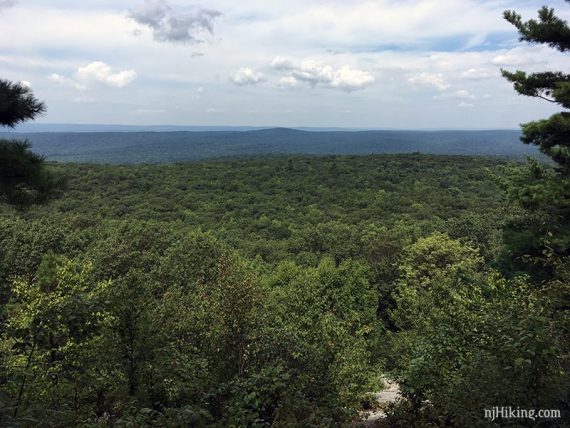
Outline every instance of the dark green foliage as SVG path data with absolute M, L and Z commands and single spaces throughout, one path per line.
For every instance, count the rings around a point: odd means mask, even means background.
M 525 41 L 533 43 L 545 43 L 554 48 L 564 52 L 570 49 L 570 29 L 565 21 L 556 16 L 554 9 L 545 6 L 538 11 L 539 21 L 532 19 L 528 21 L 524 22 L 521 15 L 511 10 L 505 11 L 504 15 L 505 19 L 515 26 L 519 32 L 521 41 Z
M 565 287 L 564 277 L 551 284 L 548 300 L 533 291 L 525 278 L 506 279 L 490 266 L 504 266 L 501 227 L 525 212 L 511 205 L 496 179 L 497 175 L 526 175 L 524 166 L 490 159 L 417 155 L 387 155 L 359 157 L 295 157 L 168 165 L 117 166 L 53 164 L 53 172 L 69 176 L 68 190 L 59 200 L 19 213 L 6 206 L 0 210 L 0 269 L 3 291 L 0 327 L 0 424 L 9 426 L 40 421 L 49 426 L 324 426 L 350 426 L 361 406 L 380 386 L 379 378 L 389 370 L 400 382 L 410 408 L 399 407 L 400 424 L 424 426 L 444 421 L 467 427 L 483 423 L 481 407 L 498 402 L 534 405 L 537 391 L 542 404 L 560 408 L 565 369 L 558 355 L 564 338 L 560 320 L 550 316 L 561 302 L 554 290 Z
M 552 116 L 548 119 L 528 123 L 523 126 L 524 135 L 522 141 L 528 144 L 535 144 L 540 146 L 542 152 L 549 156 L 559 165 L 565 170 L 570 170 L 570 149 L 568 143 L 570 136 L 570 113 L 564 112 Z M 570 95 L 567 100 L 570 102 Z
M 47 171 L 43 157 L 30 151 L 30 143 L 26 141 L 0 139 L 0 203 L 8 203 L 20 208 L 47 200 L 57 192 L 62 186 L 62 179 L 56 179 Z M 33 119 L 45 112 L 45 105 L 36 99 L 30 89 L 22 84 L 0 79 L 0 126 L 13 127 L 22 122 Z
M 61 198 L 25 214 L 25 218 L 40 218 L 46 216 L 86 216 L 90 224 L 97 219 L 128 219 L 178 221 L 185 225 L 206 228 L 235 242 L 240 240 L 249 246 L 253 243 L 269 242 L 274 255 L 279 243 L 291 242 L 293 252 L 321 252 L 338 251 L 340 258 L 361 252 L 359 240 L 365 234 L 370 241 L 386 232 L 377 231 L 380 227 L 434 230 L 457 217 L 475 212 L 499 229 L 502 216 L 499 212 L 506 199 L 490 173 L 500 174 L 503 162 L 486 158 L 442 157 L 423 155 L 378 155 L 359 157 L 332 157 L 322 158 L 292 157 L 293 171 L 288 170 L 289 161 L 283 158 L 225 161 L 190 164 L 124 166 L 78 165 L 53 165 L 53 171 L 68 176 L 68 189 Z M 356 241 L 345 248 L 333 248 L 335 240 L 347 243 L 347 239 Z M 337 166 L 338 179 L 335 183 L 330 169 L 334 162 Z
M 555 167 L 549 168 L 536 162 L 530 162 L 526 171 L 519 171 L 508 175 L 505 185 L 511 198 L 525 209 L 506 229 L 506 240 L 511 256 L 516 256 L 515 269 L 520 269 L 522 265 L 527 264 L 526 271 L 534 274 L 536 282 L 556 277 L 558 268 L 570 253 L 570 113 L 564 111 L 553 115 L 549 118 L 528 123 L 522 125 L 523 133 L 522 139 L 524 143 L 538 146 L 540 150 L 554 161 Z M 505 18 L 517 28 L 523 41 L 546 44 L 564 53 L 570 48 L 570 29 L 567 22 L 557 17 L 553 9 L 544 6 L 539 12 L 539 21 L 533 20 L 523 22 L 522 17 L 513 11 L 505 11 Z M 503 70 L 503 75 L 514 84 L 515 91 L 523 95 L 540 98 L 561 106 L 566 109 L 570 108 L 570 75 L 563 72 L 547 72 L 528 74 L 522 71 L 510 72 Z
M 567 176 L 570 166 L 570 124 L 570 118 L 567 112 L 556 114 L 548 119 L 530 123 L 523 125 L 523 143 L 538 145 L 541 151 L 551 157 L 561 168 L 563 174 Z M 546 44 L 565 53 L 570 47 L 570 28 L 567 22 L 557 17 L 554 10 L 545 6 L 539 12 L 539 21 L 533 20 L 523 22 L 521 16 L 513 11 L 506 11 L 504 17 L 518 29 L 521 41 Z M 562 72 L 545 72 L 529 74 L 522 71 L 512 72 L 502 70 L 503 76 L 513 83 L 515 90 L 522 95 L 541 98 L 566 108 L 570 108 L 570 76 Z
M 7 140 L 0 140 L 0 202 L 7 203 L 18 207 L 22 207 L 47 200 L 59 191 L 62 187 L 62 178 L 56 178 L 47 170 L 43 156 L 38 155 L 30 151 L 30 145 L 27 141 Z
M 18 124 L 26 121 L 35 119 L 46 111 L 46 106 L 35 98 L 30 88 L 18 82 L 12 82 L 4 79 L 0 79 L 0 126 L 14 127 Z

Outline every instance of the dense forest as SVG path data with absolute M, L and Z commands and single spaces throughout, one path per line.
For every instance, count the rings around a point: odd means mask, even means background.
M 108 134 L 106 144 L 89 145 L 90 133 L 67 136 L 100 154 L 88 163 L 50 163 L 26 141 L 0 137 L 0 426 L 13 427 L 344 427 L 353 426 L 406 427 L 569 426 L 570 396 L 570 112 L 570 76 L 562 72 L 501 71 L 519 94 L 543 99 L 566 110 L 521 126 L 520 140 L 541 157 L 526 160 L 410 153 L 351 156 L 350 140 L 370 134 L 305 133 L 291 130 L 252 131 L 254 153 L 282 155 L 206 161 L 201 156 L 170 158 L 172 147 L 147 133 L 136 136 L 150 141 L 129 147 L 127 134 Z M 545 44 L 561 52 L 570 51 L 570 26 L 544 6 L 537 20 L 524 21 L 515 11 L 505 11 L 504 18 L 517 28 L 521 41 Z M 46 105 L 35 98 L 29 83 L 0 79 L 0 126 L 11 128 L 44 114 Z M 322 151 L 298 151 L 307 138 L 316 138 L 316 145 L 333 142 L 341 152 L 326 157 Z M 212 133 L 197 145 L 223 158 L 224 134 Z M 433 148 L 446 147 L 452 134 L 431 134 Z M 296 143 L 281 151 L 254 150 L 290 141 L 293 132 Z M 404 134 L 413 148 L 427 143 L 416 133 Z M 379 400 L 384 388 L 394 393 L 392 400 Z M 505 138 L 509 146 L 514 133 L 490 133 Z M 113 158 L 115 165 L 96 164 Z M 193 159 L 201 162 L 160 163 Z M 65 151 L 66 141 L 53 143 Z M 245 149 L 233 155 L 252 154 Z
M 484 158 L 418 155 L 378 155 L 357 157 L 285 157 L 163 165 L 109 166 L 82 164 L 51 164 L 49 170 L 66 177 L 67 187 L 60 199 L 22 211 L 4 205 L 0 221 L 0 280 L 3 302 L 0 372 L 2 386 L 0 419 L 3 425 L 38 426 L 344 426 L 353 423 L 386 377 L 398 381 L 405 400 L 389 409 L 385 422 L 392 426 L 432 425 L 486 426 L 482 411 L 499 403 L 521 407 L 563 409 L 567 387 L 560 358 L 567 336 L 557 316 L 556 290 L 561 279 L 520 259 L 534 244 L 528 229 L 536 215 L 509 200 L 508 183 L 532 173 L 528 166 Z

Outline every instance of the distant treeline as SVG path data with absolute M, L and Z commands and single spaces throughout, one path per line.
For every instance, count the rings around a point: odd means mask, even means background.
M 520 132 L 507 130 L 497 131 L 408 131 L 312 132 L 281 128 L 263 130 L 199 132 L 129 132 L 27 133 L 0 133 L 0 137 L 16 137 L 29 139 L 35 151 L 54 161 L 120 164 L 147 163 L 164 163 L 259 155 L 287 154 L 328 155 L 360 155 L 390 153 L 414 153 L 460 155 L 499 156 L 514 159 L 521 159 L 528 155 L 537 156 L 536 148 L 519 143 Z

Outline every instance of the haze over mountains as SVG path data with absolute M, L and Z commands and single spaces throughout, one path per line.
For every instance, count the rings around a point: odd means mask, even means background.
M 33 150 L 44 155 L 51 161 L 121 164 L 182 162 L 218 158 L 284 154 L 333 155 L 356 155 L 390 153 L 408 153 L 417 152 L 429 154 L 496 156 L 521 159 L 528 155 L 540 155 L 535 147 L 520 143 L 520 132 L 511 130 L 469 131 L 402 131 L 380 130 L 362 131 L 306 130 L 283 128 L 262 129 L 240 128 L 226 128 L 219 130 L 208 128 L 195 128 L 179 127 L 183 130 L 165 127 L 159 132 L 161 127 L 152 127 L 152 132 L 142 127 L 134 133 L 133 128 L 112 126 L 93 133 L 80 125 L 71 132 L 19 132 L 1 133 L 0 137 L 28 139 L 32 144 Z
M 259 126 L 233 125 L 155 125 L 151 124 L 139 125 L 107 124 L 86 124 L 64 123 L 39 123 L 38 122 L 18 124 L 14 130 L 3 130 L 7 132 L 30 133 L 55 132 L 67 133 L 72 132 L 171 132 L 186 131 L 190 132 L 203 131 L 246 131 L 276 129 L 290 129 L 317 132 L 328 131 L 443 131 L 499 131 L 506 130 L 515 131 L 519 128 L 491 128 L 487 129 L 479 128 L 455 128 L 451 127 L 445 128 L 416 128 L 410 129 L 383 127 L 336 127 L 314 126 L 307 127 L 299 126 L 288 127 L 286 126 Z

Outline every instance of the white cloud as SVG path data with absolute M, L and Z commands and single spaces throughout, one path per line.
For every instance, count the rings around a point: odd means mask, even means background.
M 484 35 L 513 30 L 502 17 L 503 10 L 516 3 L 512 0 L 398 0 L 355 0 L 335 1 L 315 0 L 311 1 L 289 0 L 288 2 L 276 0 L 271 2 L 265 2 L 268 6 L 263 8 L 261 1 L 251 1 L 239 2 L 240 7 L 243 3 L 252 8 L 262 8 L 265 12 L 263 21 L 248 22 L 248 27 L 259 35 L 260 40 L 285 41 L 298 47 L 308 44 L 323 46 L 334 51 L 349 49 L 353 46 L 360 47 L 382 44 L 389 45 L 408 46 L 415 45 L 421 49 L 427 41 L 446 38 L 456 38 L 472 35 L 463 48 L 470 48 L 487 43 Z M 531 4 L 522 6 L 518 5 L 517 10 L 524 14 L 537 12 Z
M 362 89 L 374 83 L 375 77 L 369 72 L 353 68 L 347 64 L 337 68 L 330 65 L 314 60 L 304 60 L 298 63 L 291 59 L 281 57 L 277 57 L 272 61 L 271 66 L 278 71 L 289 73 L 278 81 L 279 86 L 294 87 L 300 82 L 306 83 L 313 87 L 320 85 L 332 88 L 337 88 L 349 92 Z
M 291 76 L 284 76 L 279 79 L 277 83 L 278 86 L 284 88 L 289 88 L 287 89 L 295 88 L 299 86 L 299 82 L 295 77 Z
M 436 99 L 440 99 L 451 98 L 461 100 L 473 100 L 477 98 L 476 96 L 472 94 L 468 91 L 463 89 L 456 91 L 439 95 L 434 97 Z
M 476 96 L 470 93 L 469 91 L 465 90 L 460 90 L 453 92 L 452 95 L 454 98 L 461 99 L 476 99 Z
M 518 47 L 497 55 L 492 58 L 491 63 L 495 65 L 508 66 L 518 66 L 535 64 L 544 63 L 544 48 L 540 46 L 530 48 L 525 46 L 526 47 Z
M 159 123 L 167 119 L 171 123 L 187 123 L 190 116 L 195 123 L 299 126 L 304 125 L 375 127 L 517 127 L 518 123 L 550 115 L 552 107 L 516 96 L 509 83 L 500 76 L 500 68 L 520 69 L 532 72 L 569 69 L 570 58 L 549 48 L 518 43 L 516 29 L 501 18 L 501 11 L 506 8 L 516 9 L 527 19 L 535 16 L 541 1 L 491 0 L 310 0 L 211 0 L 204 2 L 173 0 L 146 2 L 155 9 L 132 18 L 128 10 L 144 4 L 144 0 L 115 1 L 111 0 L 24 0 L 12 9 L 1 11 L 0 36 L 0 68 L 5 77 L 15 81 L 26 79 L 33 83 L 34 89 L 50 107 L 46 120 L 64 122 Z M 223 11 L 223 18 L 212 18 L 210 27 L 194 27 L 181 35 L 182 39 L 194 37 L 183 46 L 178 43 L 157 43 L 156 39 L 180 38 L 170 30 L 168 18 L 195 14 L 201 9 L 190 4 L 201 4 L 204 8 Z M 78 67 L 86 68 L 91 59 L 101 59 L 111 67 L 110 76 L 134 69 L 141 77 L 122 90 L 91 77 L 82 81 L 77 74 Z M 249 67 L 253 74 L 264 73 L 263 89 L 239 94 L 240 109 L 235 109 L 236 98 L 227 95 L 236 91 L 230 78 L 241 67 Z M 135 114 L 136 109 L 160 104 L 166 96 L 169 102 L 168 114 Z M 342 91 L 362 87 L 362 76 L 353 71 L 368 73 L 368 81 L 377 80 L 356 96 L 346 97 Z M 456 95 L 434 103 L 433 95 L 451 94 L 462 89 L 477 96 L 477 101 Z M 97 97 L 97 104 L 82 106 L 73 103 L 77 96 Z M 550 0 L 566 20 L 570 15 L 562 7 L 564 0 Z M 457 106 L 460 102 L 477 104 L 468 114 Z M 432 106 L 425 109 L 410 122 L 410 114 L 420 106 Z M 205 109 L 212 106 L 222 109 L 223 113 L 207 115 Z M 260 111 L 253 119 L 244 114 L 253 109 Z M 465 50 L 481 42 L 486 47 Z M 340 115 L 345 109 L 354 111 L 352 115 Z M 207 94 L 200 94 L 199 87 L 207 88 Z M 484 94 L 492 94 L 492 100 L 484 100 Z M 317 98 L 313 87 L 320 88 Z
M 190 43 L 200 43 L 202 40 L 198 38 L 199 34 L 205 32 L 213 34 L 214 30 L 214 20 L 221 15 L 220 11 L 208 9 L 200 9 L 190 12 L 182 12 L 174 11 L 168 3 L 164 0 L 145 0 L 144 4 L 130 12 L 130 17 L 138 23 L 152 28 L 154 39 L 161 42 Z
M 519 65 L 524 64 L 524 60 L 520 57 L 516 55 L 508 54 L 501 54 L 496 56 L 492 59 L 492 63 L 496 65 Z
M 125 49 L 133 48 L 133 42 L 141 42 L 132 35 L 133 30 L 139 26 L 134 21 L 125 17 L 120 11 L 114 12 L 98 5 L 85 7 L 86 0 L 70 3 L 63 7 L 60 1 L 27 0 L 18 2 L 18 6 L 10 10 L 10 19 L 2 19 L 0 26 L 0 51 L 17 56 L 32 55 L 39 60 L 54 62 L 76 61 L 80 58 L 84 59 L 83 54 L 91 55 L 94 49 L 98 52 L 105 52 L 107 56 L 129 56 Z
M 294 63 L 292 59 L 284 57 L 278 56 L 273 59 L 271 63 L 271 67 L 277 70 L 286 71 L 291 69 L 294 68 Z
M 441 91 L 448 89 L 450 85 L 444 78 L 443 74 L 439 73 L 435 73 L 421 72 L 421 73 L 413 75 L 408 78 L 409 83 L 415 86 L 424 86 L 433 87 Z
M 265 79 L 262 73 L 258 72 L 246 67 L 242 67 L 229 79 L 238 86 L 253 85 L 263 82 Z
M 105 85 L 120 88 L 126 86 L 136 79 L 137 75 L 134 70 L 126 70 L 115 73 L 113 73 L 110 66 L 105 63 L 100 61 L 96 61 L 91 63 L 84 67 L 80 67 L 77 72 L 77 76 L 80 81 L 87 83 L 91 81 L 96 81 Z
M 365 88 L 374 82 L 375 80 L 374 76 L 370 73 L 362 70 L 354 69 L 347 65 L 345 65 L 336 71 L 333 79 L 331 83 L 331 87 L 339 88 L 346 91 L 352 91 Z
M 87 89 L 86 85 L 85 85 L 74 80 L 58 74 L 54 73 L 49 76 L 48 77 L 49 80 L 61 86 L 75 88 L 73 89 L 81 90 L 85 90 Z
M 460 102 L 458 105 L 458 107 L 465 108 L 470 108 L 474 107 L 474 104 L 466 102 Z
M 480 68 L 470 68 L 470 69 L 463 71 L 460 75 L 461 78 L 471 80 L 481 80 L 486 79 L 490 77 L 492 77 L 492 73 L 491 73 L 487 70 Z M 494 73 L 497 74 L 499 73 Z
M 99 61 L 95 61 L 83 67 L 79 67 L 73 79 L 54 73 L 48 77 L 49 80 L 62 86 L 69 87 L 79 90 L 84 90 L 88 89 L 91 83 L 95 82 L 112 87 L 121 88 L 126 86 L 136 79 L 137 75 L 134 70 L 126 70 L 115 73 L 113 73 L 110 66 L 103 62 Z

